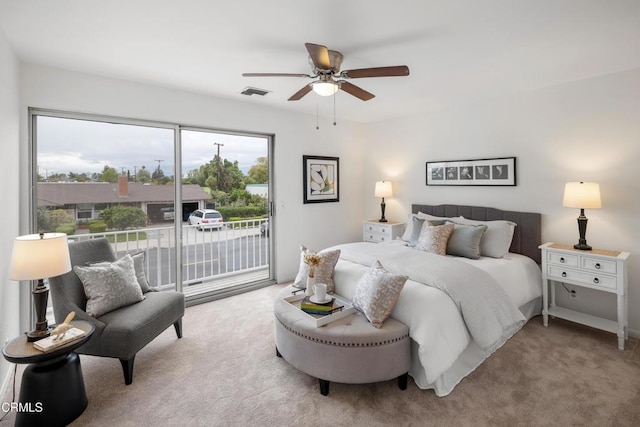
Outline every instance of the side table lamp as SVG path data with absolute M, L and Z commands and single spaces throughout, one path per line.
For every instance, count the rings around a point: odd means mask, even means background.
M 602 207 L 600 193 L 599 184 L 586 182 L 570 182 L 565 184 L 563 203 L 563 207 L 580 208 L 580 215 L 577 219 L 579 232 L 579 241 L 573 248 L 580 250 L 590 250 L 593 248 L 587 244 L 586 238 L 587 218 L 584 212 L 585 208 L 593 209 Z
M 374 197 L 382 197 L 381 206 L 381 217 L 379 222 L 387 222 L 387 219 L 385 217 L 385 203 L 384 198 L 393 196 L 392 186 L 391 182 L 385 181 L 378 181 L 375 186 L 375 190 Z
M 27 341 L 32 342 L 49 336 L 51 332 L 46 319 L 46 310 L 48 301 L 49 289 L 44 283 L 44 278 L 54 277 L 71 271 L 71 266 L 66 233 L 41 233 L 16 237 L 14 242 L 10 267 L 10 279 L 16 281 L 29 280 L 27 281 L 37 280 L 37 286 L 32 292 L 36 317 L 36 326 L 34 330 L 27 333 Z

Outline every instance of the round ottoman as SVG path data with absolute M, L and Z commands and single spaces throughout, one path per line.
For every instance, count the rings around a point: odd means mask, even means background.
M 276 354 L 301 371 L 319 379 L 321 393 L 327 396 L 330 382 L 347 383 L 366 383 L 384 381 L 397 378 L 400 389 L 406 389 L 410 360 L 411 347 L 408 327 L 392 318 L 388 318 L 379 329 L 373 326 L 360 311 L 317 328 L 315 322 L 306 314 L 283 299 L 292 295 L 293 287 L 288 285 L 277 297 L 274 305 Z

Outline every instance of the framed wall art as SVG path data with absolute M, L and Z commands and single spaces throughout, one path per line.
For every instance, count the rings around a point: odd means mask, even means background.
M 516 157 L 507 157 L 505 158 L 480 159 L 449 161 L 426 162 L 426 185 L 451 186 L 516 186 Z
M 335 157 L 327 157 L 303 155 L 303 185 L 304 189 L 303 204 L 312 203 L 339 202 L 339 158 Z

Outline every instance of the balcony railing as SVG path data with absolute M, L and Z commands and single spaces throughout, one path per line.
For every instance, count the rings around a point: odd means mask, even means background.
M 194 226 L 183 224 L 182 229 L 182 282 L 185 287 L 246 273 L 265 272 L 251 277 L 268 278 L 270 255 L 269 234 L 266 219 L 224 222 L 219 228 L 204 228 L 201 232 Z M 173 226 L 166 226 L 114 232 L 69 235 L 69 240 L 78 240 L 105 237 L 109 239 L 118 258 L 128 253 L 133 254 L 141 252 L 145 253 L 147 277 L 151 286 L 157 289 L 175 289 L 176 280 L 175 267 L 175 234 Z

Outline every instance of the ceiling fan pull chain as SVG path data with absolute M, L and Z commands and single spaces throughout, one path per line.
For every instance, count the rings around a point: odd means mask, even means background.
M 319 130 L 319 112 L 318 101 L 316 98 L 316 130 Z
M 334 93 L 333 98 L 334 116 L 333 125 L 336 126 L 336 101 L 337 93 L 338 92 Z

